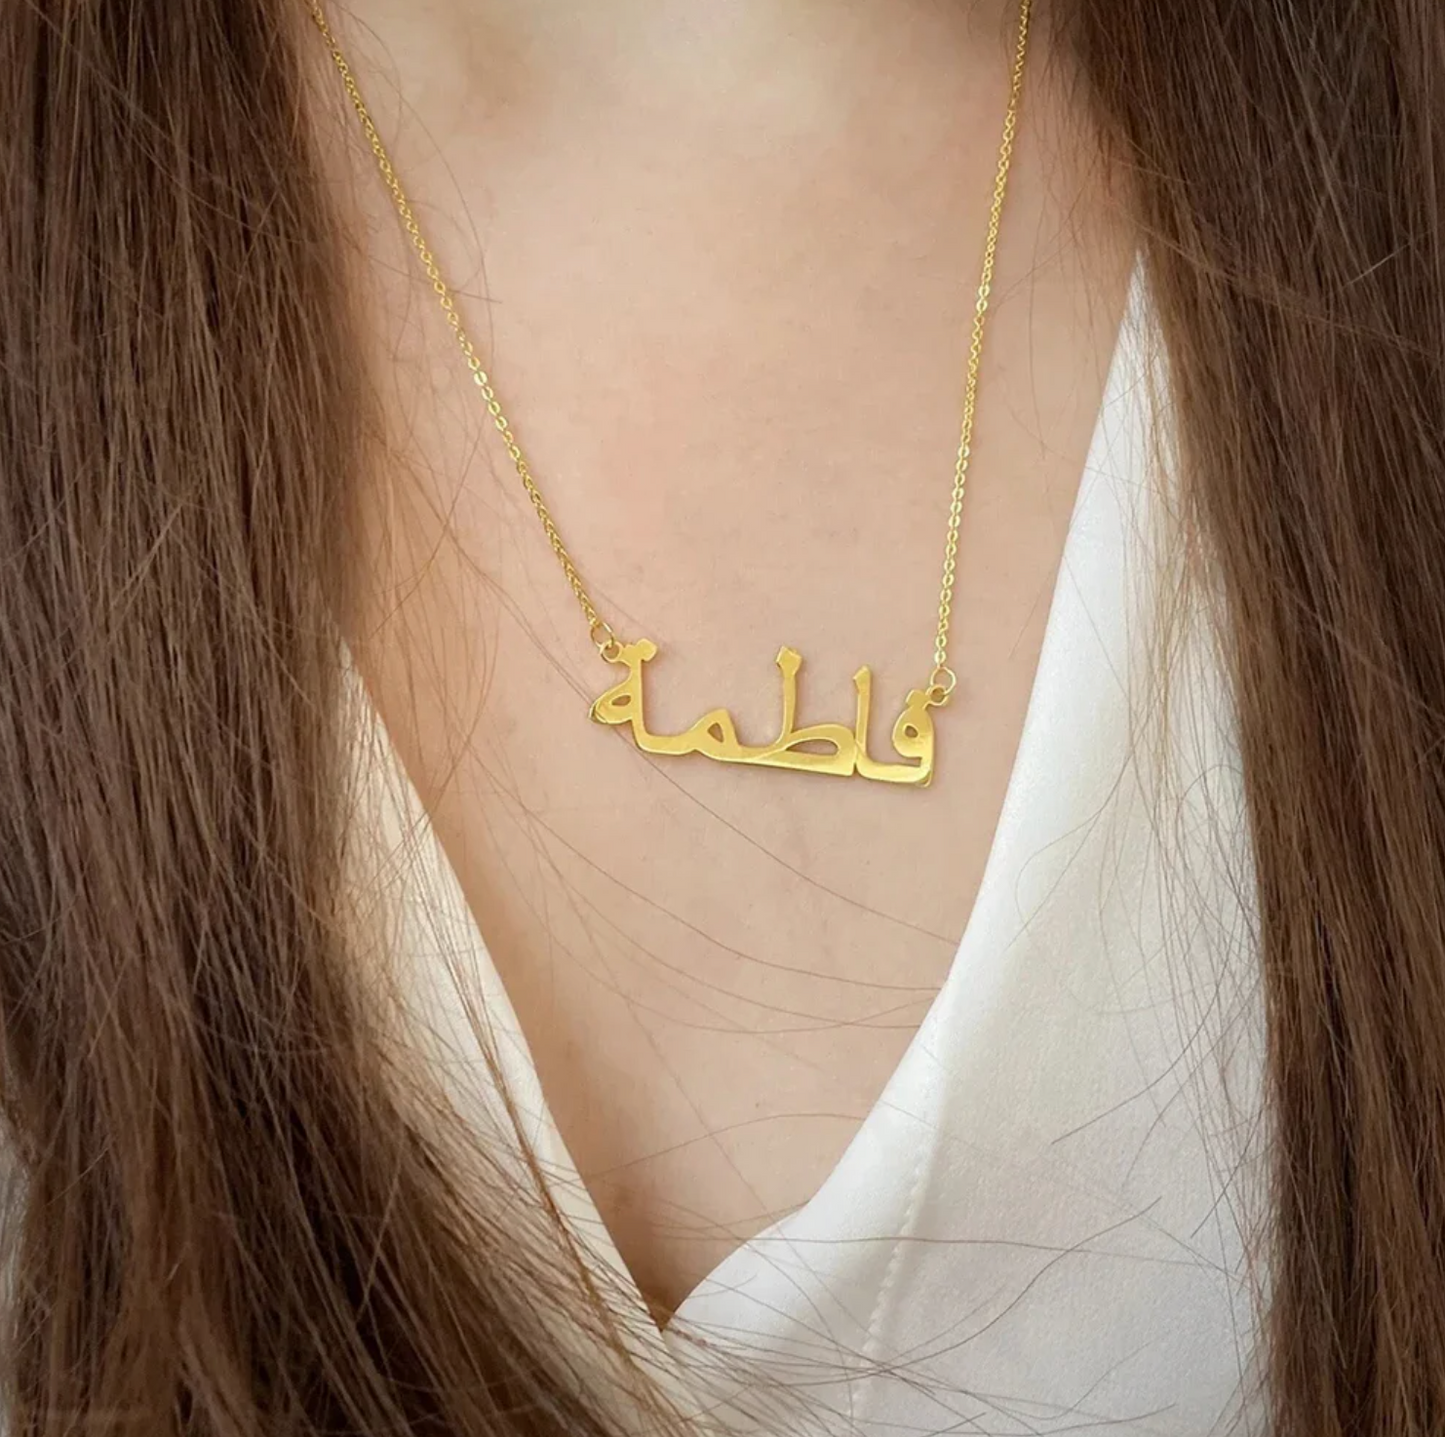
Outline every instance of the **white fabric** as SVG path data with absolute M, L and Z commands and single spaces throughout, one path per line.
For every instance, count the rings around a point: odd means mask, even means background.
M 745 1429 L 776 1432 L 1075 1434 L 1182 1437 L 1259 1429 L 1251 1395 L 1252 1316 L 1240 1235 L 1255 1184 L 1260 1037 L 1239 787 L 1228 704 L 1201 625 L 1191 628 L 1170 688 L 1165 744 L 1152 618 L 1157 610 L 1159 489 L 1151 464 L 1147 310 L 1136 282 L 1071 524 L 1015 768 L 978 899 L 945 984 L 878 1103 L 815 1198 L 724 1261 L 685 1302 L 657 1348 L 683 1388 Z M 476 966 L 504 1076 L 569 1212 L 628 1296 L 626 1275 L 550 1121 L 524 1041 L 447 862 L 403 778 L 377 832 L 402 855 L 404 975 L 462 1102 L 487 1108 L 496 1094 L 439 953 L 464 951 Z

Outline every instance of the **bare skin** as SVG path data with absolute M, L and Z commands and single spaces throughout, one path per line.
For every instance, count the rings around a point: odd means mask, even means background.
M 1112 203 L 1065 67 L 1038 32 L 997 277 L 959 562 L 952 654 L 961 689 L 938 719 L 938 776 L 928 790 L 638 755 L 621 732 L 588 723 L 587 703 L 618 677 L 590 649 L 578 610 L 389 214 L 375 175 L 359 168 L 381 394 L 396 458 L 368 483 L 362 668 L 441 837 L 528 1036 L 554 1116 L 620 1250 L 660 1320 L 738 1243 L 813 1196 L 883 1088 L 946 973 L 979 883 L 1013 762 L 1068 520 L 1122 311 L 1133 241 Z M 339 22 L 405 180 L 595 600 L 622 635 L 656 640 L 662 655 L 648 668 L 649 725 L 671 732 L 724 705 L 747 736 L 776 730 L 780 643 L 803 652 L 802 714 L 851 723 L 854 669 L 873 667 L 877 750 L 906 691 L 928 676 L 962 367 L 1007 82 L 1012 0 L 687 3 L 677 1 L 354 0 Z

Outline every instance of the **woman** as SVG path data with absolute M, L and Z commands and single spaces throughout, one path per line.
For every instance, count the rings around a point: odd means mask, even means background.
M 11 1433 L 412 1434 L 862 1430 L 1416 1436 L 1445 1423 L 1445 567 L 1445 18 L 1434 1 L 876 0 L 845 6 L 358 0 L 335 16 L 290 0 L 40 0 L 0 10 L 4 241 L 1 996 L 9 1151 L 7 1419 Z

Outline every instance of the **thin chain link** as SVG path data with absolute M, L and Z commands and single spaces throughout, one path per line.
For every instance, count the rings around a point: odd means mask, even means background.
M 462 323 L 455 299 L 423 234 L 350 65 L 333 32 L 320 0 L 310 0 L 310 14 L 328 50 L 410 243 L 432 287 L 468 369 L 589 627 L 589 638 L 605 659 L 616 655 L 620 644 L 610 624 L 599 615 L 539 488 L 490 377 Z M 963 414 L 949 511 L 930 692 L 935 703 L 945 702 L 957 684 L 956 675 L 946 665 L 957 561 L 958 535 L 969 470 L 984 335 L 1004 203 L 1014 147 L 1029 35 L 1032 0 L 1020 0 L 1018 28 L 1005 120 L 989 214 L 981 278 L 974 309 L 964 384 Z
M 974 310 L 964 384 L 963 411 L 948 518 L 939 603 L 931 689 L 944 699 L 951 695 L 958 679 L 947 663 L 960 522 L 969 473 L 986 318 L 988 311 L 1003 209 L 1013 155 L 1029 38 L 1032 0 L 1021 0 L 1009 94 L 988 220 L 981 277 Z
M 601 617 L 564 542 L 496 392 L 494 384 L 463 325 L 453 295 L 424 236 L 347 59 L 339 45 L 320 4 L 312 0 L 311 15 L 326 45 L 410 242 L 431 285 L 476 386 L 589 627 L 589 638 L 606 656 L 618 643 L 610 625 Z

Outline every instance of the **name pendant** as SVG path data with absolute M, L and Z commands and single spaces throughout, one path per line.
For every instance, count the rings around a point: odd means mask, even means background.
M 919 787 L 929 786 L 934 772 L 935 731 L 930 709 L 946 704 L 954 685 L 935 682 L 927 688 L 910 690 L 892 731 L 892 745 L 901 762 L 881 762 L 870 757 L 867 748 L 872 696 L 872 671 L 864 665 L 853 676 L 856 700 L 853 726 L 827 722 L 797 727 L 797 677 L 803 661 L 800 653 L 784 645 L 774 660 L 781 674 L 782 719 L 777 739 L 756 747 L 740 742 L 732 715 L 723 707 L 707 712 L 681 734 L 652 734 L 646 726 L 643 667 L 658 654 L 657 644 L 645 637 L 629 643 L 610 637 L 598 647 L 604 660 L 625 670 L 625 676 L 593 701 L 589 716 L 600 724 L 630 727 L 633 741 L 642 752 L 664 756 L 700 755 L 721 763 L 743 764 Z

